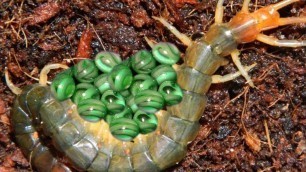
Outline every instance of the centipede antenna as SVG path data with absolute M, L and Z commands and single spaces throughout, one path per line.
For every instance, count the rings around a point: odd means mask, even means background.
M 152 16 L 152 18 L 160 22 L 171 32 L 184 44 L 189 47 L 192 44 L 192 40 L 186 35 L 180 32 L 173 26 L 169 23 L 163 18 L 162 17 L 158 17 Z
M 249 13 L 249 8 L 248 10 L 249 6 L 250 0 L 244 0 L 243 5 L 241 11 L 247 13 Z
M 276 10 L 278 10 L 286 6 L 288 6 L 288 5 L 293 3 L 296 2 L 301 1 L 299 0 L 285 0 L 283 1 L 282 1 L 276 4 L 270 5 Z
M 280 40 L 273 37 L 262 34 L 258 34 L 256 38 L 256 40 L 257 40 L 264 43 L 274 46 L 285 47 L 301 47 L 306 46 L 306 40 L 301 41 L 293 40 Z
M 223 18 L 224 8 L 223 6 L 224 0 L 219 0 L 216 7 L 215 16 L 215 23 L 217 24 L 221 24 L 223 22 Z
M 14 94 L 19 95 L 22 93 L 22 90 L 13 84 L 14 83 L 10 80 L 8 70 L 6 66 L 5 69 L 5 77 L 6 83 L 9 88 Z
M 278 20 L 280 26 L 293 24 L 306 23 L 306 16 L 304 17 L 292 17 L 284 18 L 280 18 L 279 21 Z
M 40 73 L 39 84 L 43 85 L 47 85 L 47 76 L 51 69 L 56 69 L 61 68 L 65 69 L 70 68 L 66 65 L 60 64 L 50 64 L 48 65 L 47 65 L 42 69 Z

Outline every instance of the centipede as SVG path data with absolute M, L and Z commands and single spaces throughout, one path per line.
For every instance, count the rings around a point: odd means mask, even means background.
M 156 22 L 161 24 L 173 34 L 187 47 L 182 64 L 177 65 L 178 58 L 170 58 L 161 62 L 160 68 L 162 68 L 161 73 L 153 74 L 157 69 L 153 69 L 151 76 L 145 78 L 146 83 L 150 83 L 148 87 L 156 87 L 152 83 L 156 81 L 161 83 L 165 82 L 162 77 L 161 82 L 158 77 L 169 71 L 171 76 L 175 74 L 162 63 L 174 64 L 177 83 L 182 90 L 182 97 L 180 101 L 176 101 L 157 111 L 150 109 L 142 109 L 155 114 L 158 122 L 154 131 L 149 133 L 144 130 L 143 134 L 136 134 L 131 138 L 122 137 L 118 139 L 114 134 L 106 120 L 95 121 L 97 116 L 91 116 L 86 119 L 80 113 L 80 108 L 70 99 L 63 100 L 54 94 L 54 88 L 47 86 L 47 74 L 50 69 L 63 68 L 67 70 L 67 66 L 60 64 L 47 65 L 41 72 L 39 83 L 26 86 L 22 90 L 15 87 L 9 79 L 8 73 L 6 71 L 7 84 L 17 95 L 11 113 L 12 126 L 17 144 L 28 159 L 33 169 L 37 171 L 54 171 L 58 170 L 69 171 L 162 171 L 178 163 L 186 156 L 188 144 L 196 138 L 200 128 L 199 121 L 205 109 L 207 102 L 207 93 L 212 83 L 226 82 L 242 75 L 251 87 L 256 87 L 248 73 L 256 64 L 245 66 L 240 63 L 238 45 L 255 41 L 278 47 L 306 47 L 306 40 L 280 40 L 262 33 L 264 31 L 287 25 L 306 23 L 306 16 L 284 18 L 280 17 L 278 10 L 301 0 L 286 0 L 260 8 L 252 12 L 248 11 L 250 0 L 244 0 L 241 10 L 227 23 L 223 23 L 223 6 L 224 0 L 219 0 L 215 12 L 215 21 L 210 28 L 202 37 L 192 40 L 186 35 L 180 32 L 162 17 L 151 16 Z M 229 56 L 239 71 L 225 76 L 213 75 L 220 67 L 228 64 Z M 110 79 L 106 80 L 103 75 L 97 82 L 103 84 L 97 84 L 98 89 L 104 89 L 107 81 L 114 85 L 113 89 L 120 92 L 124 89 Z M 151 91 L 139 89 L 135 91 L 135 99 L 144 95 L 155 95 L 149 99 L 159 100 L 160 96 Z M 112 54 L 112 60 L 117 64 L 115 72 L 125 70 L 125 65 L 131 61 L 122 61 Z M 177 54 L 171 44 L 164 43 L 160 45 L 170 47 L 170 51 L 163 54 L 167 57 L 172 53 Z M 147 39 L 147 41 L 153 52 L 157 44 Z M 64 157 L 69 162 L 65 163 L 57 157 Z M 108 73 L 110 69 L 103 66 L 102 70 Z M 124 104 L 119 111 L 125 114 Z M 124 72 L 125 80 L 129 77 L 128 72 Z M 136 124 L 129 121 L 132 129 Z M 117 78 L 111 74 L 107 78 Z M 139 102 L 137 106 L 147 103 Z M 88 88 L 84 83 L 81 87 Z M 111 54 L 105 51 L 103 55 Z M 73 70 L 78 70 L 77 64 Z M 90 77 L 90 81 L 83 82 L 94 82 Z M 144 75 L 137 77 L 143 79 Z M 128 82 L 123 80 L 120 84 Z M 91 103 L 97 103 L 94 101 L 87 101 Z M 88 64 L 79 63 L 84 66 Z M 145 67 L 150 68 L 151 64 Z M 117 118 L 122 121 L 121 117 Z

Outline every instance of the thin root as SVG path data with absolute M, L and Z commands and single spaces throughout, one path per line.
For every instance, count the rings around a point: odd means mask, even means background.
M 227 106 L 231 103 L 235 101 L 243 95 L 246 93 L 244 92 L 247 92 L 249 88 L 249 86 L 244 87 L 244 90 L 238 95 L 229 101 L 225 104 L 220 112 L 214 117 L 213 121 L 217 120 L 218 118 L 222 113 Z
M 267 125 L 267 121 L 265 118 L 264 123 L 264 125 L 267 139 L 270 151 L 271 154 L 273 151 L 272 147 L 271 140 L 269 132 L 268 123 Z
M 28 72 L 23 71 L 15 55 L 14 54 L 14 58 L 17 64 L 19 69 L 27 76 L 32 79 L 38 81 L 39 79 L 35 77 L 34 77 L 30 74 L 26 73 Z
M 249 132 L 247 129 L 244 124 L 243 119 L 245 118 L 247 106 L 248 99 L 247 95 L 249 91 L 249 87 L 247 87 L 247 89 L 245 93 L 244 94 L 244 102 L 240 121 L 241 119 L 242 128 L 245 133 L 245 139 L 246 143 L 253 151 L 258 152 L 261 150 L 261 141 L 256 134 L 257 133 Z

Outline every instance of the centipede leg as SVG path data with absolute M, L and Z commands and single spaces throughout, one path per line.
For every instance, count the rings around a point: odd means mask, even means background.
M 155 43 L 148 38 L 146 37 L 144 37 L 145 40 L 150 47 L 153 48 L 153 47 Z
M 241 11 L 245 13 L 249 13 L 249 9 L 248 8 L 250 1 L 251 0 L 244 0 L 243 5 Z
M 221 24 L 223 19 L 223 15 L 224 9 L 223 4 L 224 0 L 219 0 L 216 7 L 215 16 L 215 23 L 217 24 Z
M 169 23 L 163 18 L 161 17 L 157 17 L 153 16 L 152 18 L 159 21 L 161 23 L 171 32 L 184 44 L 189 47 L 192 43 L 192 40 L 186 35 L 180 32 L 173 26 Z
M 237 74 L 238 74 L 237 78 L 239 75 L 239 74 L 243 75 L 251 87 L 254 87 L 254 85 L 246 70 L 242 65 L 239 58 L 239 52 L 236 48 L 231 54 L 233 61 L 239 70 L 240 72 L 236 74 L 232 75 L 230 74 L 226 76 L 216 76 L 214 77 L 215 83 L 222 82 L 226 82 L 226 81 L 234 79 Z M 223 4 L 224 0 L 219 0 L 217 4 L 215 15 L 215 23 L 218 24 L 222 24 L 223 16 L 223 10 L 224 12 Z M 245 0 L 243 4 L 242 12 L 243 11 L 249 14 L 248 7 L 250 0 Z
M 247 72 L 241 63 L 239 56 L 239 52 L 236 48 L 236 50 L 234 50 L 231 54 L 232 59 L 234 63 L 240 72 L 242 76 L 246 79 L 248 84 L 252 87 L 254 87 L 254 84 Z
M 7 67 L 5 67 L 5 77 L 6 83 L 7 85 L 14 94 L 19 95 L 22 93 L 22 90 L 13 84 L 13 83 L 10 79 Z
M 241 74 L 240 70 L 239 72 L 238 70 L 237 72 L 221 76 L 222 75 L 213 75 L 212 78 L 212 83 L 221 83 L 229 81 L 234 79 L 240 76 Z M 244 66 L 244 70 L 248 72 L 250 70 L 256 66 L 256 63 L 253 64 L 245 67 Z
M 56 69 L 60 68 L 67 69 L 68 67 L 68 66 L 61 64 L 50 64 L 48 65 L 47 65 L 41 70 L 40 75 L 39 82 L 40 84 L 45 86 L 47 83 L 47 74 L 49 73 L 51 69 Z

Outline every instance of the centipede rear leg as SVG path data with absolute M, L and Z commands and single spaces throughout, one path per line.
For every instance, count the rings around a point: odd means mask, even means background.
M 47 171 L 45 170 L 54 171 L 59 171 L 70 172 L 71 170 L 67 166 L 60 162 L 57 155 L 50 147 L 48 142 L 39 134 L 36 127 L 39 123 L 40 119 L 33 117 L 37 115 L 37 107 L 41 106 L 45 102 L 50 100 L 50 94 L 46 94 L 46 87 L 40 86 L 36 84 L 24 88 L 23 91 L 15 101 L 12 113 L 12 122 L 16 140 L 17 143 L 20 147 L 24 154 L 29 160 L 33 166 L 34 169 L 40 171 Z

